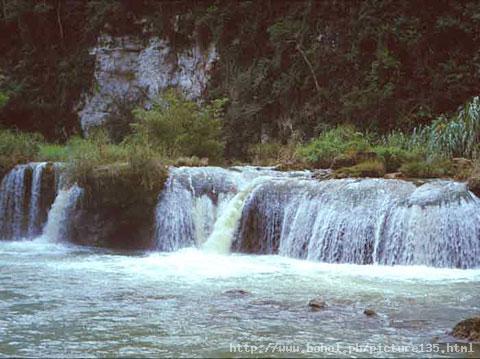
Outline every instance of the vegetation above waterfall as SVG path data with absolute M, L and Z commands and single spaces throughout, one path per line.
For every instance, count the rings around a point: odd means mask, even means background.
M 0 164 L 4 171 L 16 164 L 29 161 L 43 161 L 66 162 L 72 181 L 84 182 L 97 169 L 107 165 L 125 164 L 133 175 L 137 176 L 142 187 L 152 188 L 159 177 L 164 177 L 165 165 L 186 165 L 227 164 L 228 160 L 224 157 L 222 135 L 224 129 L 223 110 L 227 100 L 219 99 L 203 105 L 187 100 L 179 93 L 169 89 L 149 110 L 140 107 L 132 111 L 135 120 L 122 135 L 123 140 L 115 143 L 105 129 L 92 130 L 88 138 L 73 137 L 64 145 L 47 143 L 40 134 L 30 134 L 8 130 L 0 131 L 0 142 L 1 150 Z M 409 134 L 397 130 L 384 135 L 374 132 L 363 132 L 351 125 L 341 125 L 324 131 L 317 137 L 307 142 L 294 137 L 286 144 L 274 141 L 253 145 L 248 149 L 249 162 L 258 165 L 278 165 L 285 169 L 320 168 L 334 168 L 336 177 L 381 177 L 386 173 L 400 171 L 401 175 L 408 177 L 454 177 L 463 179 L 469 176 L 473 168 L 471 161 L 465 159 L 461 164 L 453 157 L 477 158 L 479 149 L 480 99 L 476 97 L 451 117 L 441 116 L 431 124 L 416 128 Z M 115 168 L 127 169 L 124 165 Z
M 0 61 L 0 125 L 7 130 L 1 132 L 0 164 L 4 171 L 17 163 L 32 160 L 68 161 L 73 178 L 84 178 L 93 168 L 115 163 L 127 163 L 137 172 L 145 170 L 145 183 L 150 184 L 147 174 L 153 163 L 203 164 L 210 163 L 249 163 L 296 168 L 333 167 L 340 176 L 367 173 L 373 168 L 377 174 L 400 171 L 406 176 L 466 176 L 451 158 L 475 159 L 478 151 L 479 117 L 478 88 L 480 56 L 478 47 L 480 4 L 470 0 L 455 3 L 376 1 L 353 2 L 319 1 L 198 2 L 144 1 L 58 1 L 5 0 L 0 5 L 0 26 L 5 40 L 0 45 L 3 55 Z M 220 56 L 213 66 L 207 90 L 199 102 L 191 102 L 169 90 L 157 101 L 126 107 L 119 115 L 111 116 L 106 126 L 108 133 L 94 131 L 88 139 L 81 139 L 77 113 L 84 94 L 94 90 L 94 58 L 88 53 L 101 33 L 122 37 L 134 36 L 143 41 L 155 36 L 166 40 L 177 53 L 194 44 L 205 50 L 212 43 Z

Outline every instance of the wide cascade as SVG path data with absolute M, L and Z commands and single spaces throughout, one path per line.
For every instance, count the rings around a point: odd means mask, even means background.
M 263 254 L 274 254 L 334 263 L 423 265 L 445 267 L 472 268 L 480 265 L 480 200 L 467 189 L 465 184 L 446 180 L 432 180 L 418 187 L 411 182 L 399 180 L 371 179 L 315 180 L 306 172 L 283 173 L 268 169 L 245 167 L 226 169 L 209 167 L 205 168 L 174 168 L 159 199 L 156 214 L 156 241 L 158 250 L 171 251 L 194 245 L 219 252 L 232 251 Z
M 254 253 L 276 253 L 287 256 L 329 262 L 365 264 L 410 264 L 449 267 L 470 268 L 480 265 L 480 200 L 468 191 L 465 184 L 450 181 L 436 180 L 418 187 L 409 182 L 397 180 L 369 179 L 346 179 L 322 181 L 297 181 L 289 180 L 265 183 L 257 187 L 248 198 L 244 208 L 234 247 L 238 251 Z
M 444 180 L 430 180 L 419 186 L 409 181 L 378 179 L 315 180 L 309 172 L 281 172 L 268 168 L 246 167 L 224 169 L 217 167 L 171 168 L 169 178 L 159 198 L 155 214 L 155 248 L 161 251 L 174 251 L 181 248 L 195 246 L 207 251 L 226 253 L 230 251 L 260 254 L 272 254 L 332 263 L 403 265 L 423 265 L 441 267 L 474 268 L 480 266 L 480 199 L 470 192 L 464 183 Z M 32 163 L 17 166 L 4 177 L 0 190 L 0 239 L 32 238 L 42 234 L 54 241 L 68 240 L 69 227 L 82 194 L 82 189 L 75 186 L 66 189 L 54 165 L 47 163 Z
M 241 214 L 241 208 L 232 208 L 232 201 L 237 200 L 236 195 L 240 192 L 245 193 L 256 178 L 263 177 L 273 178 L 282 174 L 268 169 L 261 169 L 248 167 L 234 167 L 230 169 L 225 169 L 217 167 L 204 167 L 192 168 L 188 167 L 172 168 L 164 189 L 160 196 L 156 212 L 156 237 L 157 249 L 165 251 L 173 251 L 177 249 L 194 245 L 200 246 L 207 241 L 218 224 L 225 216 L 234 212 Z M 237 221 L 224 224 L 236 230 Z M 229 228 L 221 228 L 228 231 Z
M 39 163 L 31 163 L 17 166 L 8 173 L 3 179 L 0 186 L 0 239 L 31 238 L 40 234 L 43 226 L 46 222 L 48 211 L 55 197 L 56 191 L 56 169 L 54 165 L 43 162 Z

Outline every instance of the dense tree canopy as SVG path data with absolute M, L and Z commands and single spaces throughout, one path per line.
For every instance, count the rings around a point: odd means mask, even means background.
M 194 41 L 204 44 L 212 41 L 216 43 L 220 54 L 209 89 L 209 97 L 216 98 L 227 96 L 230 100 L 224 130 L 228 156 L 238 156 L 245 152 L 249 144 L 260 141 L 262 134 L 285 141 L 295 132 L 305 139 L 315 136 L 328 126 L 347 122 L 367 130 L 407 129 L 430 122 L 440 114 L 455 111 L 458 106 L 477 93 L 480 74 L 480 3 L 476 1 L 354 1 L 153 1 L 3 0 L 1 4 L 0 40 L 1 66 L 0 100 L 3 105 L 0 120 L 3 125 L 41 132 L 49 138 L 65 139 L 78 130 L 76 111 L 82 92 L 91 86 L 93 62 L 87 51 L 100 31 L 141 34 L 147 20 L 151 34 L 168 37 L 174 47 Z

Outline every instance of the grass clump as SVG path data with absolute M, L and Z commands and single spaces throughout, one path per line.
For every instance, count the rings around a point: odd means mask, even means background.
M 40 144 L 44 141 L 42 135 L 8 130 L 0 130 L 0 169 L 2 172 L 8 170 L 17 164 L 30 161 L 35 158 L 39 150 Z
M 386 174 L 385 165 L 382 161 L 376 159 L 374 160 L 367 160 L 353 166 L 341 168 L 335 171 L 334 176 L 335 178 L 358 177 L 382 177 Z
M 336 157 L 341 156 L 352 156 L 357 152 L 362 152 L 367 151 L 371 148 L 369 136 L 357 131 L 353 126 L 339 126 L 333 129 L 325 131 L 321 135 L 304 146 L 300 146 L 298 153 L 305 161 L 315 167 L 326 168 L 331 167 Z
M 446 157 L 463 157 L 472 158 L 477 156 L 480 148 L 479 144 L 480 136 L 480 98 L 477 96 L 467 103 L 452 117 L 440 116 L 428 126 L 419 129 L 415 131 L 412 137 L 419 142 L 423 142 L 430 154 Z
M 411 161 L 404 164 L 400 167 L 400 170 L 405 176 L 415 178 L 427 178 L 446 177 L 450 176 L 454 174 L 454 168 L 452 162 L 449 160 L 440 158 L 430 159 L 420 159 Z
M 47 143 L 40 144 L 38 149 L 37 158 L 39 161 L 62 162 L 64 162 L 68 160 L 69 153 L 67 147 L 63 145 Z
M 164 166 L 162 157 L 150 147 L 136 142 L 131 139 L 118 144 L 112 144 L 105 131 L 99 130 L 91 133 L 89 139 L 74 138 L 66 144 L 66 149 L 68 153 L 67 170 L 69 180 L 80 184 L 88 188 L 106 183 L 113 185 L 117 183 L 128 183 L 133 191 L 138 191 L 142 189 L 149 191 L 156 190 L 166 177 L 166 170 Z
M 397 146 L 390 146 L 378 145 L 373 148 L 373 150 L 381 160 L 385 163 L 386 171 L 389 172 L 393 172 L 398 171 L 401 166 L 406 163 L 413 161 L 417 161 L 422 157 L 421 153 L 413 151 L 409 151 Z

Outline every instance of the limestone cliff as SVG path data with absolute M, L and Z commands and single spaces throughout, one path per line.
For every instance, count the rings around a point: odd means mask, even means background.
M 213 45 L 203 51 L 197 44 L 177 52 L 166 40 L 155 37 L 144 39 L 137 36 L 112 36 L 104 34 L 98 37 L 97 45 L 90 52 L 95 58 L 95 69 L 91 92 L 85 95 L 79 114 L 82 129 L 86 132 L 93 126 L 101 125 L 111 115 L 116 113 L 122 106 L 141 103 L 147 106 L 149 102 L 168 87 L 176 87 L 182 90 L 188 99 L 199 99 L 205 91 L 209 78 L 210 69 L 217 58 L 217 51 Z

